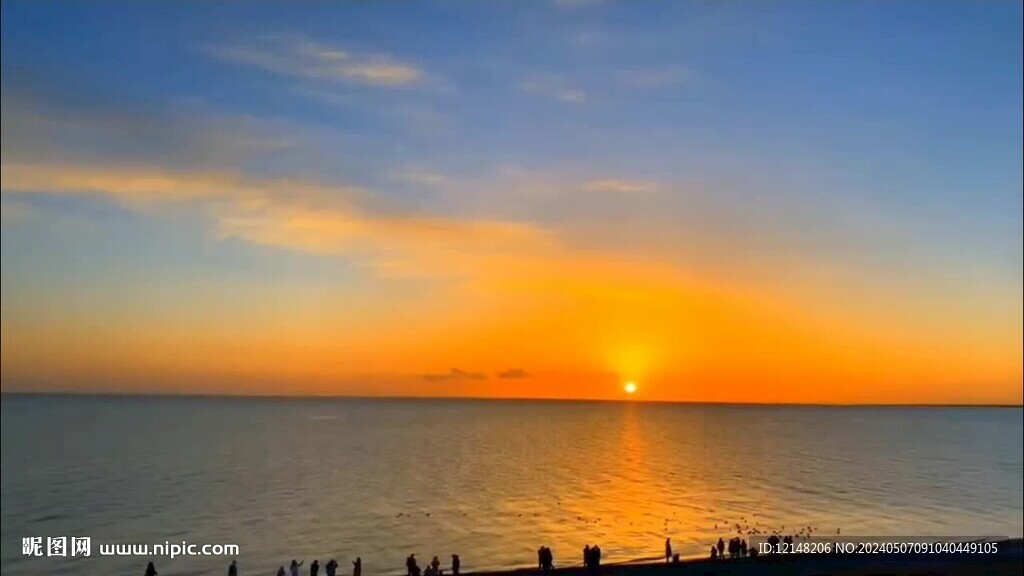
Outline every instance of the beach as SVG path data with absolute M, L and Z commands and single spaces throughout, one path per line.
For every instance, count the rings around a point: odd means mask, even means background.
M 998 552 L 991 554 L 897 554 L 889 555 L 867 554 L 824 555 L 814 554 L 792 554 L 721 560 L 699 559 L 684 560 L 676 564 L 657 562 L 610 564 L 601 566 L 600 576 L 672 576 L 683 574 L 751 576 L 812 576 L 817 575 L 866 576 L 897 575 L 906 576 L 929 575 L 962 576 L 982 574 L 989 575 L 1019 575 L 1024 573 L 1024 539 L 1012 539 L 998 542 Z M 524 576 L 542 574 L 537 568 L 520 570 L 472 573 L 472 576 Z M 588 572 L 583 567 L 574 566 L 565 568 L 557 568 L 550 573 L 554 576 L 587 576 Z

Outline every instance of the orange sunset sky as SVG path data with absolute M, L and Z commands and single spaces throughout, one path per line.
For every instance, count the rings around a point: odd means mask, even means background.
M 625 381 L 635 381 L 642 400 L 783 403 L 1022 403 L 1021 42 L 1019 3 L 878 6 L 872 15 L 828 3 L 773 9 L 725 4 L 539 3 L 401 5 L 367 3 L 255 6 L 243 23 L 217 5 L 188 4 L 171 13 L 149 6 L 3 3 L 2 303 L 3 391 L 313 395 L 384 395 L 620 399 Z

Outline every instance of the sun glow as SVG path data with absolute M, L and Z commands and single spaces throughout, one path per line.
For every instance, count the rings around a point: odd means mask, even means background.
M 624 391 L 628 394 L 633 395 L 637 390 L 637 385 L 631 381 L 624 384 Z

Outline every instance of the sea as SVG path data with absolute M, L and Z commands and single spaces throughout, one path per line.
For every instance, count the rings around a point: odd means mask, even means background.
M 405 558 L 413 553 L 423 567 L 436 555 L 446 569 L 453 553 L 460 556 L 463 572 L 535 566 L 538 546 L 550 547 L 557 566 L 581 565 L 584 545 L 601 545 L 603 562 L 624 562 L 662 557 L 666 537 L 682 556 L 702 556 L 717 539 L 775 532 L 794 535 L 1019 537 L 1024 533 L 1022 408 L 828 407 L 705 405 L 610 402 L 409 399 L 253 398 L 6 395 L 2 396 L 2 461 L 0 465 L 2 540 L 0 571 L 5 575 L 138 575 L 151 560 L 161 575 L 222 575 L 235 558 L 242 574 L 273 574 L 293 559 L 324 564 L 333 557 L 346 575 L 358 556 L 365 576 L 405 574 Z M 238 556 L 101 556 L 101 544 L 238 545 Z M 90 555 L 48 556 L 50 539 L 90 537 Z

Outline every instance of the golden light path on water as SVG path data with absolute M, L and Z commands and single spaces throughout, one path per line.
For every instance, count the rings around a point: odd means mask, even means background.
M 604 556 L 618 561 L 661 558 L 664 539 L 671 537 L 676 547 L 684 556 L 697 554 L 721 536 L 736 535 L 738 522 L 747 531 L 754 514 L 752 504 L 744 504 L 731 511 L 723 509 L 719 514 L 713 510 L 723 497 L 767 497 L 753 490 L 744 494 L 722 495 L 701 471 L 704 458 L 715 458 L 713 445 L 703 452 L 701 424 L 694 424 L 686 434 L 690 439 L 686 461 L 680 468 L 672 455 L 659 451 L 672 445 L 670 434 L 643 421 L 646 406 L 629 402 L 622 404 L 622 412 L 608 438 L 595 439 L 597 445 L 581 448 L 580 459 L 589 462 L 588 483 L 578 486 L 565 486 L 554 508 L 538 514 L 530 514 L 529 522 L 537 534 L 537 540 L 558 543 L 557 549 L 563 556 L 569 548 L 570 557 L 561 559 L 559 565 L 567 566 L 581 563 L 581 551 L 575 549 L 587 544 L 600 544 Z M 637 391 L 636 383 L 628 382 L 622 388 L 631 399 Z M 745 510 L 751 510 L 748 520 Z

